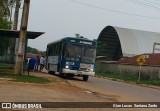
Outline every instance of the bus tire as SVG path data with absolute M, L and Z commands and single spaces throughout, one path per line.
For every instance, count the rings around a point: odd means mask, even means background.
M 74 77 L 74 74 L 69 74 L 69 77 L 72 78 Z
M 55 72 L 53 71 L 48 71 L 48 74 L 53 74 L 54 76 Z
M 83 81 L 88 81 L 89 76 L 87 75 L 83 75 Z
M 48 71 L 48 74 L 51 74 L 51 71 Z
M 64 78 L 64 74 L 62 73 L 60 73 L 60 77 L 63 78 Z

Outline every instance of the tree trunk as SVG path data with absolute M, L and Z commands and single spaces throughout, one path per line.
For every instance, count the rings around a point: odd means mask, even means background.
M 16 0 L 16 6 L 14 16 L 14 21 L 13 30 L 17 30 L 18 22 L 19 11 L 20 5 L 20 0 Z M 10 43 L 11 41 L 10 50 L 12 52 L 10 52 L 12 56 L 11 55 L 11 60 L 14 64 L 15 52 L 16 48 L 15 50 L 16 46 L 15 48 L 16 44 L 16 38 L 11 38 L 11 39 Z

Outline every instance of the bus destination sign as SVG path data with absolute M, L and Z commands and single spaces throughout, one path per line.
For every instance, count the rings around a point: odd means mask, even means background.
M 92 45 L 92 42 L 88 41 L 81 41 L 78 43 L 85 44 Z
M 76 43 L 81 44 L 94 46 L 96 45 L 96 42 L 92 41 L 83 40 L 75 39 L 69 39 L 68 42 Z

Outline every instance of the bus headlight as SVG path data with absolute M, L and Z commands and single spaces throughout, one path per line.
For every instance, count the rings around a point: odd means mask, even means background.
M 93 70 L 95 69 L 90 69 L 91 72 L 95 71 Z
M 65 66 L 66 69 L 70 68 L 68 67 L 70 66 Z

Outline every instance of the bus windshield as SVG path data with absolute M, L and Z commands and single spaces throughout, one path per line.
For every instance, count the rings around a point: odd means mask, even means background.
M 67 44 L 66 49 L 66 59 L 68 60 L 77 61 L 89 63 L 95 63 L 96 53 L 96 48 L 91 47 L 87 46 L 78 45 L 74 44 Z

